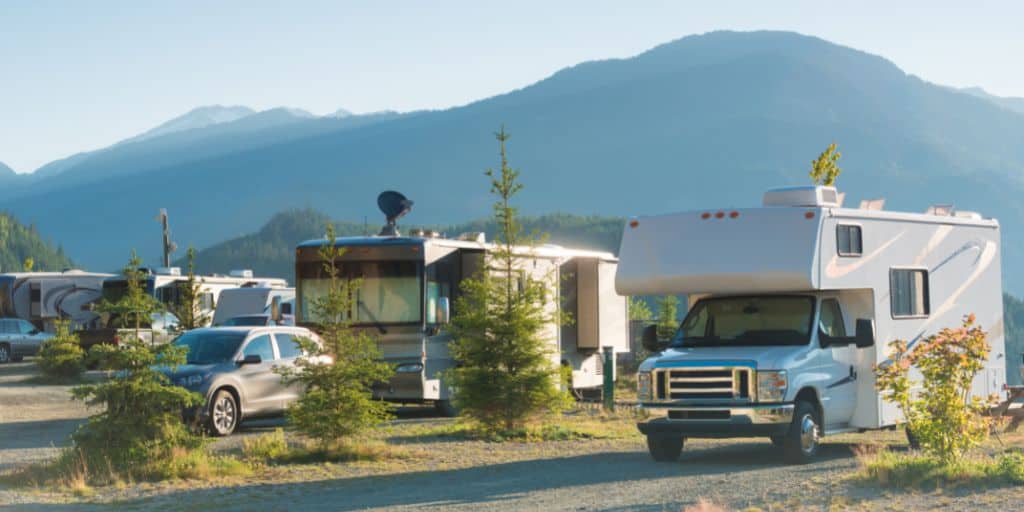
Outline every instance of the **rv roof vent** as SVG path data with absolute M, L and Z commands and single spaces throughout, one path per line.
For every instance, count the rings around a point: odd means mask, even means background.
M 954 211 L 954 217 L 959 218 L 975 220 L 982 220 L 982 216 L 979 212 L 965 211 Z
M 156 274 L 160 275 L 175 276 L 181 276 L 181 267 L 158 267 L 156 270 Z
M 933 205 L 928 208 L 925 213 L 928 215 L 943 216 L 953 216 L 954 212 L 954 206 L 951 204 L 936 204 L 938 205 Z
M 877 199 L 863 200 L 860 202 L 859 209 L 866 210 L 871 210 L 880 211 L 884 209 L 885 202 L 886 202 L 885 198 L 879 198 Z
M 231 270 L 229 273 L 230 277 L 252 279 L 254 275 L 252 269 L 241 269 L 239 270 Z
M 421 229 L 415 229 L 410 232 L 412 237 L 425 238 L 440 238 L 440 233 L 436 231 Z
M 486 243 L 486 237 L 485 233 L 481 232 L 468 232 L 460 234 L 457 238 L 457 240 L 462 241 L 476 242 L 481 244 Z
M 772 189 L 764 193 L 763 206 L 768 207 L 840 207 L 839 194 L 835 187 L 813 186 L 798 186 Z

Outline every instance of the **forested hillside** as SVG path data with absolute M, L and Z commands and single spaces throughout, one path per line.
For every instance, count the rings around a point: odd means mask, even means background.
M 62 247 L 54 247 L 51 243 L 44 241 L 36 230 L 34 226 L 27 226 L 21 223 L 10 214 L 0 212 L 0 272 L 9 272 L 22 271 L 26 258 L 32 258 L 34 270 L 62 270 L 72 266 L 72 262 L 65 254 Z

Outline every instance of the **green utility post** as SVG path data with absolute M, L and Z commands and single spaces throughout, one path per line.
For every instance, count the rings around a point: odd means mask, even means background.
M 614 347 L 606 345 L 603 349 L 604 358 L 603 365 L 603 374 L 604 378 L 603 387 L 603 405 L 606 410 L 610 411 L 614 410 L 614 387 L 615 365 L 615 358 Z

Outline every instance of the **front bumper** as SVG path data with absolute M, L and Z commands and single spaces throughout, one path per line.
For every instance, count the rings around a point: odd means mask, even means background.
M 794 412 L 794 404 L 747 405 L 734 407 L 726 406 L 704 406 L 662 405 L 642 405 L 640 409 L 648 413 L 649 420 L 638 424 L 638 428 L 643 434 L 651 436 L 675 436 L 709 438 L 760 437 L 782 435 L 789 430 Z

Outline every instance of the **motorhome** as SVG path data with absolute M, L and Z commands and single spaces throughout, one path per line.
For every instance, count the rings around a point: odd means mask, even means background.
M 99 273 L 91 273 L 78 270 L 68 270 L 63 272 L 32 272 L 0 274 L 0 317 L 19 318 L 29 321 L 38 328 L 48 332 L 54 332 L 54 319 L 63 318 L 69 320 L 73 329 L 84 329 L 95 325 L 100 317 L 91 310 L 91 305 L 100 299 L 102 291 L 102 283 L 114 275 Z
M 287 282 L 283 279 L 254 277 L 252 270 L 235 270 L 226 275 L 198 275 L 194 277 L 200 284 L 199 309 L 197 313 L 208 319 L 212 318 L 221 293 L 227 290 L 246 287 L 287 287 Z M 187 285 L 188 277 L 177 267 L 144 270 L 142 286 L 148 293 L 172 309 L 179 305 L 182 289 Z M 117 302 L 127 290 L 127 280 L 124 275 L 107 278 L 102 285 L 102 298 L 110 302 Z
M 295 288 L 289 287 L 277 287 L 261 286 L 232 289 L 228 289 L 221 292 L 212 321 L 212 326 L 219 326 L 232 319 L 245 316 L 266 316 L 272 319 L 280 319 L 286 323 L 289 319 L 293 320 L 295 296 Z M 278 309 L 274 312 L 275 304 Z
M 862 202 L 858 208 L 843 208 L 841 195 L 832 187 L 798 187 L 767 191 L 760 208 L 713 209 L 629 219 L 624 228 L 615 288 L 623 295 L 687 294 L 690 309 L 673 338 L 664 344 L 651 328 L 644 332 L 645 344 L 660 351 L 641 365 L 638 377 L 639 400 L 651 419 L 639 424 L 654 460 L 677 460 L 687 437 L 768 437 L 781 448 L 788 462 L 805 462 L 815 457 L 821 435 L 891 427 L 901 422 L 901 412 L 875 389 L 874 366 L 890 362 L 889 342 L 901 338 L 912 345 L 946 327 L 958 327 L 965 315 L 974 314 L 992 346 L 989 360 L 974 381 L 973 395 L 1001 394 L 1006 378 L 1000 259 L 1000 231 L 998 221 L 940 204 L 923 214 L 885 211 L 881 200 Z
M 442 414 L 454 414 L 451 402 L 453 392 L 442 373 L 456 365 L 448 346 L 452 338 L 446 326 L 464 279 L 477 275 L 488 260 L 484 257 L 496 247 L 486 242 L 483 233 L 466 234 L 450 240 L 434 232 L 419 231 L 409 236 L 400 236 L 392 223 L 394 215 L 389 214 L 389 226 L 378 236 L 344 237 L 333 240 L 310 240 L 299 245 L 296 252 L 296 320 L 299 325 L 316 327 L 320 320 L 311 306 L 314 300 L 323 296 L 329 283 L 319 251 L 327 243 L 345 250 L 334 264 L 343 279 L 360 279 L 351 314 L 352 328 L 367 330 L 377 337 L 384 359 L 394 366 L 396 373 L 389 382 L 375 389 L 376 398 L 397 402 L 434 404 Z M 564 326 L 553 320 L 544 329 L 551 346 L 552 364 L 571 368 L 573 389 L 579 390 L 603 385 L 602 347 L 613 347 L 616 353 L 629 351 L 627 300 L 614 292 L 614 278 L 617 260 L 611 253 L 546 246 L 516 249 L 522 268 L 550 285 L 548 310 L 568 312 L 575 321 Z

